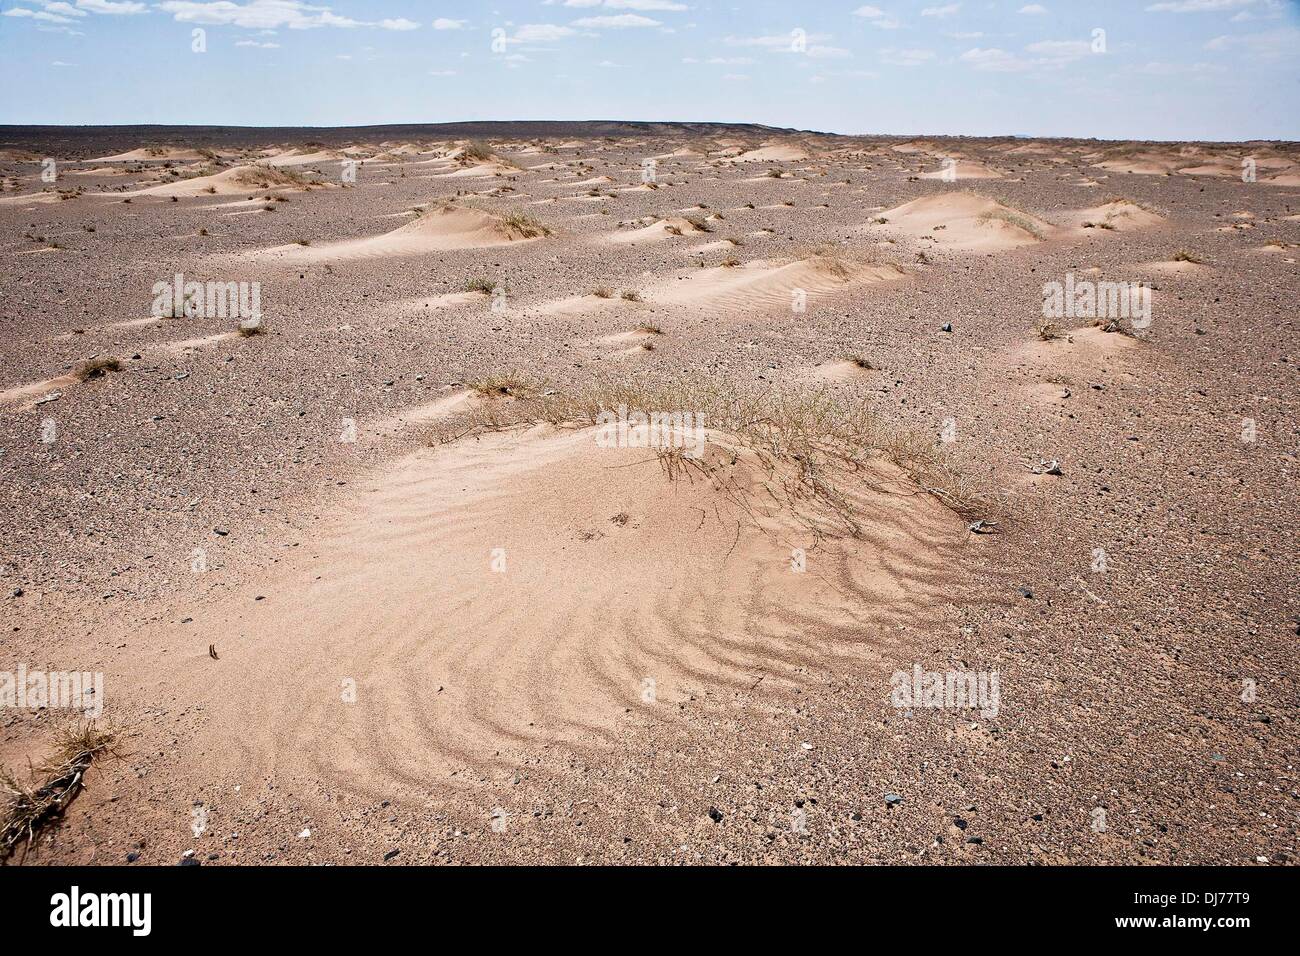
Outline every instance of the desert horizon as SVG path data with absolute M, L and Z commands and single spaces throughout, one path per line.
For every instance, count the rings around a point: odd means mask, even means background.
M 77 30 L 138 22 L 186 44 L 203 32 L 199 80 L 178 68 L 180 90 L 202 97 L 222 56 L 308 56 L 289 47 L 363 32 L 371 46 L 313 54 L 323 73 L 378 63 L 422 30 L 465 51 L 424 71 L 468 99 L 463 115 L 511 115 L 495 92 L 545 87 L 595 44 L 611 89 L 556 98 L 555 115 L 675 113 L 676 86 L 648 106 L 635 57 L 667 43 L 684 68 L 735 70 L 683 115 L 760 115 L 767 71 L 790 71 L 812 90 L 807 123 L 775 92 L 767 122 L 525 119 L 395 123 L 419 98 L 376 109 L 376 121 L 277 123 L 298 94 L 195 112 L 208 120 L 246 109 L 247 125 L 116 122 L 175 113 L 163 80 L 150 108 L 97 105 L 105 122 L 21 124 L 0 108 L 0 466 L 7 508 L 0 548 L 0 857 L 14 869 L 151 867 L 676 865 L 1113 867 L 1125 886 L 1153 889 L 1176 867 L 1217 874 L 1296 864 L 1297 370 L 1300 136 L 1272 98 L 1276 78 L 1295 79 L 1292 3 L 1180 0 L 1122 14 L 1202 32 L 1084 28 L 1096 15 L 1035 4 L 848 6 L 791 31 L 668 0 L 512 4 L 549 27 L 441 10 L 430 26 L 404 1 L 340 13 L 287 0 L 235 4 L 29 1 L 0 23 L 0 43 L 17 53 L 16 29 L 65 28 L 33 43 L 78 43 Z M 1044 128 L 1037 104 L 1068 93 L 1091 69 L 1125 76 L 1154 135 L 1084 118 L 1075 136 L 820 132 L 808 127 L 883 128 L 839 100 L 852 81 L 900 91 L 922 128 Z M 1262 91 L 1252 118 L 1205 93 L 1215 54 Z M 918 105 L 926 71 L 966 70 L 969 86 Z M 1199 102 L 1218 137 L 1170 137 Z M 85 117 L 77 99 L 44 92 L 49 119 Z M 463 79 L 479 57 L 500 57 L 498 81 Z M 720 55 L 683 46 L 712 28 Z M 1029 104 L 982 112 L 1004 92 Z M 1172 118 L 1150 106 L 1166 90 Z

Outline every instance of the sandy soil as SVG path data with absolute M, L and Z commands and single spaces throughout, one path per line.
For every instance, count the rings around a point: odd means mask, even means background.
M 484 863 L 1294 863 L 1297 853 L 1296 339 L 1300 200 L 1289 146 L 825 137 L 746 128 L 569 128 L 500 128 L 482 156 L 456 131 L 291 133 L 188 143 L 181 129 L 134 142 L 111 133 L 0 143 L 0 303 L 0 461 L 6 505 L 0 667 L 103 672 L 105 722 L 121 732 L 122 758 L 94 764 L 86 790 L 25 858 L 32 864 Z M 711 421 L 689 466 L 644 447 L 606 447 L 588 421 L 483 428 L 528 407 L 518 386 L 486 387 L 491 375 L 560 396 L 599 383 L 624 391 L 691 378 L 747 394 L 868 404 L 883 437 L 909 435 L 947 455 L 980 500 L 960 509 L 906 456 L 876 455 L 829 475 L 791 449 L 773 455 Z M 1044 284 L 1143 281 L 1153 289 L 1152 322 L 1111 332 L 1080 316 L 1043 332 Z M 999 675 L 999 711 L 893 706 L 892 678 L 914 670 Z M 180 273 L 184 282 L 259 283 L 263 324 L 241 334 L 239 315 L 158 316 L 154 300 Z M 64 712 L 0 707 L 0 762 L 17 771 L 47 753 Z M 83 380 L 82 362 L 107 356 L 121 368 Z M 43 183 L 38 157 L 60 157 L 60 181 Z M 958 183 L 938 177 L 946 157 L 958 157 Z M 1245 156 L 1257 157 L 1256 182 L 1239 177 Z M 800 496 L 831 480 L 839 497 Z

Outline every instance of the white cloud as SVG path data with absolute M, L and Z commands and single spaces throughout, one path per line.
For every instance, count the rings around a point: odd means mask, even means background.
M 1224 72 L 1223 67 L 1201 62 L 1189 63 L 1174 63 L 1154 61 L 1145 64 L 1137 69 L 1137 73 L 1154 76 L 1169 76 L 1189 74 L 1213 73 Z
M 85 17 L 89 15 L 84 11 L 74 8 L 71 4 L 60 0 L 51 0 L 51 2 L 44 2 L 43 6 L 45 10 L 51 13 L 79 17 Z
M 391 18 L 379 21 L 377 25 L 384 29 L 396 31 L 409 31 L 419 29 L 420 23 L 404 18 Z
M 573 26 L 591 29 L 613 28 L 617 29 L 653 27 L 662 25 L 660 21 L 636 14 L 622 14 L 613 16 L 607 15 L 581 18 L 571 22 Z
M 261 42 L 253 40 L 237 40 L 234 45 L 237 47 L 245 47 L 269 49 L 279 49 L 281 44 L 272 42 Z
M 115 15 L 131 15 L 146 13 L 146 3 L 130 0 L 76 0 L 76 7 L 98 14 Z
M 944 6 L 924 8 L 921 12 L 922 17 L 930 17 L 943 18 L 957 13 L 961 7 L 961 3 L 953 3 Z
M 1171 0 L 1171 2 L 1161 2 L 1150 5 L 1145 8 L 1147 12 L 1171 12 L 1176 13 L 1199 12 L 1211 12 L 1227 10 L 1252 5 L 1257 0 Z
M 1026 15 L 1040 15 L 1048 13 L 1047 8 L 1039 4 L 1029 4 L 1019 9 L 1018 13 Z
M 853 16 L 868 20 L 874 26 L 881 29 L 897 29 L 900 25 L 899 20 L 880 8 L 872 5 L 863 5 L 852 12 Z
M 1212 39 L 1203 46 L 1207 50 L 1218 52 L 1243 51 L 1254 57 L 1270 60 L 1282 58 L 1293 58 L 1300 54 L 1300 29 L 1293 27 L 1286 27 L 1268 32 L 1233 36 L 1219 36 Z
M 673 12 L 684 11 L 688 9 L 686 5 L 675 0 L 563 0 L 562 6 L 573 8 L 590 8 L 603 6 L 612 9 L 624 9 L 648 11 L 668 11 Z M 544 0 L 544 5 L 555 5 L 555 0 Z
M 27 8 L 16 7 L 3 11 L 0 15 L 17 18 L 26 18 L 62 24 L 77 22 L 68 17 L 44 11 L 34 11 Z
M 1024 49 L 1033 56 L 1028 58 L 997 48 L 973 48 L 960 55 L 959 60 L 982 72 L 1023 72 L 1031 70 L 1059 69 L 1091 54 L 1091 44 L 1086 40 L 1045 40 L 1030 44 Z
M 980 48 L 976 47 L 960 55 L 959 60 L 971 64 L 975 69 L 990 72 L 1018 72 L 1033 68 L 1031 63 L 1003 50 L 996 48 Z
M 790 33 L 781 35 L 748 37 L 726 36 L 723 41 L 727 46 L 756 47 L 792 52 L 794 38 Z M 829 34 L 808 34 L 802 38 L 808 44 L 824 43 L 832 38 Z
M 432 70 L 428 71 L 428 75 L 440 77 L 444 77 L 457 75 L 457 71 L 453 70 Z
M 511 43 L 546 43 L 577 34 L 571 27 L 553 24 L 524 24 L 517 29 L 514 37 L 508 38 L 506 42 Z
M 453 30 L 459 30 L 463 29 L 467 21 L 440 17 L 434 20 L 432 24 L 433 28 L 440 31 Z
M 1091 51 L 1091 45 L 1088 41 L 1080 40 L 1069 40 L 1067 41 L 1041 41 L 1030 44 L 1026 47 L 1027 51 L 1050 58 L 1069 59 L 1079 58 L 1088 55 Z
M 912 67 L 922 65 L 935 58 L 936 54 L 932 50 L 924 49 L 902 49 L 886 48 L 879 51 L 882 62 L 890 65 Z
M 243 4 L 227 0 L 165 0 L 157 5 L 160 10 L 172 14 L 176 21 L 212 25 L 230 25 L 253 29 L 277 28 L 308 29 L 323 27 L 353 28 L 377 25 L 334 14 L 328 7 L 310 5 L 298 0 L 249 0 Z M 92 0 L 97 3 L 105 0 Z

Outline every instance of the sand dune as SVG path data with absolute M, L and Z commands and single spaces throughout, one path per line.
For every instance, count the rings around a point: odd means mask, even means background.
M 331 162 L 339 162 L 346 157 L 342 152 L 333 150 L 321 150 L 305 153 L 293 149 L 268 157 L 261 161 L 266 165 L 276 167 L 291 166 Z
M 809 153 L 801 147 L 785 144 L 779 145 L 769 145 L 744 152 L 729 158 L 728 162 L 737 163 L 760 162 L 799 162 L 809 159 Z
M 180 180 L 116 195 L 135 196 L 149 195 L 187 197 L 197 197 L 205 195 L 248 195 L 259 190 L 274 190 L 278 192 L 297 192 L 312 188 L 306 180 L 270 168 L 257 165 L 243 165 L 209 175 Z
M 194 612 L 196 627 L 224 637 L 220 678 L 200 658 L 176 657 L 175 691 L 209 715 L 197 732 L 213 757 L 209 771 L 251 779 L 268 767 L 301 768 L 333 790 L 388 799 L 416 792 L 424 799 L 431 784 L 472 787 L 485 774 L 513 771 L 530 752 L 557 744 L 599 753 L 622 728 L 646 720 L 672 720 L 679 705 L 701 695 L 796 683 L 807 668 L 871 660 L 889 632 L 951 596 L 946 587 L 964 525 L 891 468 L 871 466 L 854 499 L 865 522 L 862 538 L 814 538 L 795 516 L 773 506 L 766 492 L 777 480 L 754 456 L 714 435 L 701 461 L 710 474 L 670 482 L 651 450 L 596 447 L 593 428 L 570 432 L 538 427 L 523 434 L 494 434 L 416 453 L 376 476 L 306 567 L 257 585 L 268 600 L 252 605 L 243 595 Z M 812 574 L 791 574 L 791 548 L 809 548 Z M 355 682 L 355 706 L 340 702 L 340 683 Z
M 477 209 L 447 204 L 427 211 L 417 219 L 379 236 L 328 243 L 315 246 L 277 246 L 254 255 L 270 256 L 298 263 L 374 258 L 412 256 L 445 250 L 483 248 L 531 242 L 544 234 L 532 227 L 513 224 L 508 220 Z
M 1148 228 L 1165 222 L 1164 217 L 1142 205 L 1127 199 L 1115 199 L 1098 206 L 1084 209 L 1071 214 L 1068 218 L 1074 224 L 1089 231 L 1095 229 L 1105 231 L 1128 231 Z
M 944 180 L 945 176 L 954 176 L 956 180 L 969 179 L 998 179 L 1003 178 L 1003 174 L 983 163 L 962 159 L 954 162 L 950 172 L 943 165 L 939 169 L 919 174 L 919 179 L 932 180 Z
M 80 384 L 81 379 L 73 373 L 44 380 L 15 386 L 0 392 L 0 406 L 21 405 L 23 409 L 32 408 L 36 400 L 66 388 Z
M 1052 225 L 1029 214 L 1014 210 L 994 200 L 966 192 L 925 197 L 886 211 L 879 218 L 886 220 L 883 227 L 917 239 L 923 238 L 940 248 L 975 251 L 1000 251 L 1035 244 L 1054 230 Z
M 904 278 L 906 274 L 895 265 L 865 265 L 834 258 L 816 256 L 782 264 L 759 260 L 735 267 L 722 266 L 695 270 L 679 278 L 661 282 L 646 294 L 646 299 L 654 304 L 705 307 L 741 312 L 792 312 L 792 304 L 800 291 L 806 295 L 809 310 L 818 298 L 832 295 L 851 285 L 891 281 Z
M 183 148 L 157 147 L 145 147 L 114 155 L 87 160 L 87 162 L 110 162 L 199 161 L 212 158 L 216 155 L 212 152 Z
M 687 219 L 680 217 L 668 217 L 641 228 L 619 231 L 600 237 L 600 241 L 621 245 L 629 245 L 659 241 L 682 236 L 705 234 L 705 230 L 700 229 Z

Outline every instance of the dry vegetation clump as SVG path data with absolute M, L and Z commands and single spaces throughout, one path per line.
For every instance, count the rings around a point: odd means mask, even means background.
M 274 187 L 291 188 L 289 187 L 306 188 L 312 184 L 301 174 L 288 169 L 256 164 L 249 168 L 241 170 L 235 174 L 235 181 L 242 185 L 254 186 L 260 189 L 269 189 Z
M 475 277 L 467 281 L 463 291 L 472 293 L 476 292 L 484 294 L 491 295 L 497 287 L 498 283 L 496 281 L 481 277 Z
M 634 302 L 641 302 L 642 298 L 638 290 L 626 290 L 621 293 L 621 298 L 627 301 Z
M 93 379 L 104 377 L 108 372 L 116 372 L 121 370 L 123 364 L 119 358 L 111 356 L 101 356 L 86 361 L 80 364 L 74 373 L 77 379 L 83 382 Z
M 482 141 L 474 140 L 465 144 L 457 158 L 458 163 L 462 166 L 468 166 L 478 163 L 485 163 L 493 160 L 496 156 L 490 147 Z
M 1152 214 L 1158 215 L 1162 215 L 1161 211 L 1146 203 L 1123 196 L 1113 195 L 1104 199 L 1100 205 L 1104 206 L 1113 204 L 1124 205 L 1130 205 Z
M 686 379 L 660 382 L 600 380 L 571 392 L 547 388 L 511 373 L 468 383 L 478 394 L 515 400 L 488 402 L 459 418 L 439 423 L 431 431 L 430 440 L 437 445 L 480 432 L 546 423 L 559 427 L 595 426 L 601 413 L 621 406 L 648 411 L 689 412 L 702 416 L 715 444 L 731 444 L 754 453 L 792 504 L 815 502 L 845 533 L 856 534 L 859 530 L 852 501 L 854 481 L 871 480 L 870 462 L 891 462 L 913 478 L 917 486 L 962 516 L 986 513 L 987 501 L 970 477 L 958 468 L 939 440 L 883 423 L 865 400 L 822 389 L 783 393 L 749 390 L 707 379 Z M 659 449 L 659 458 L 668 476 L 675 479 L 707 465 L 681 456 L 681 449 Z
M 1203 264 L 1204 260 L 1197 255 L 1186 249 L 1180 249 L 1173 255 L 1172 260 L 1176 262 L 1185 262 L 1193 264 Z
M 513 212 L 502 217 L 500 227 L 507 236 L 513 237 L 517 235 L 523 238 L 545 237 L 552 235 L 552 231 L 536 218 L 523 213 Z
M 1044 341 L 1051 341 L 1064 337 L 1064 331 L 1058 323 L 1047 319 L 1040 319 L 1035 324 L 1035 332 L 1039 340 Z
M 22 784 L 7 768 L 0 769 L 0 860 L 8 859 L 20 843 L 25 845 L 24 856 L 42 829 L 57 819 L 83 788 L 85 774 L 93 762 L 104 757 L 121 757 L 116 748 L 118 733 L 112 730 L 101 730 L 88 721 L 63 726 L 58 732 L 55 752 L 43 762 L 31 768 L 31 786 Z
M 979 218 L 985 221 L 999 220 L 1010 224 L 1028 233 L 1040 241 L 1044 236 L 1039 226 L 1031 220 L 1028 216 L 1009 209 L 995 209 L 981 214 Z
M 594 288 L 591 292 L 591 295 L 603 299 L 611 299 L 614 295 L 614 291 L 611 287 L 602 285 Z
M 501 398 L 528 399 L 535 395 L 541 386 L 521 372 L 512 371 L 510 372 L 493 374 L 466 382 L 466 386 L 480 396 L 486 398 Z

